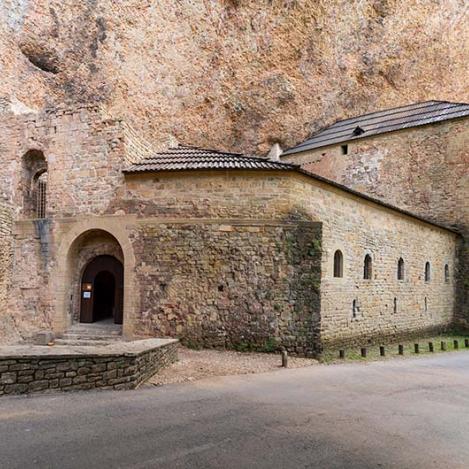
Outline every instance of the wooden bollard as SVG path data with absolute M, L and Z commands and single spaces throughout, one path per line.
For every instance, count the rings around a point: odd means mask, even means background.
M 442 351 L 446 351 L 446 342 L 442 341 L 441 342 L 441 349 Z
M 380 346 L 379 348 L 380 352 L 380 356 L 384 357 L 385 355 L 385 348 L 384 346 Z
M 465 347 L 468 348 L 469 348 L 469 339 L 465 339 L 464 344 L 465 342 Z
M 284 350 L 281 352 L 282 358 L 282 367 L 287 368 L 288 366 L 288 354 L 286 350 Z
M 434 347 L 433 342 L 429 342 L 428 345 L 429 352 L 434 352 Z
M 453 343 L 454 349 L 458 349 L 459 348 L 459 344 L 458 340 L 454 340 Z
M 403 345 L 399 345 L 398 347 L 398 351 L 399 355 L 404 355 L 404 347 Z
M 362 358 L 366 358 L 367 354 L 367 349 L 365 348 L 361 348 L 361 356 Z
M 339 349 L 339 357 L 340 359 L 344 359 L 345 357 L 345 350 L 341 349 L 340 351 Z
M 419 354 L 419 345 L 420 344 L 416 343 L 414 345 L 414 352 L 417 354 Z

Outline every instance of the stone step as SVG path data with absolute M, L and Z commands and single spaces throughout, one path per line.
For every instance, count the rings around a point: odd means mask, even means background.
M 68 339 L 57 339 L 54 341 L 55 345 L 62 346 L 103 346 L 108 345 L 113 342 L 116 340 L 112 341 L 98 340 L 82 340 L 76 339 L 78 340 Z
M 111 334 L 107 333 L 103 334 L 91 332 L 84 332 L 66 331 L 62 336 L 62 338 L 67 337 L 75 339 L 76 337 L 91 338 L 89 339 L 96 337 L 97 339 L 101 338 L 110 339 L 118 339 L 123 336 L 121 335 L 123 334 Z
M 101 336 L 118 337 L 122 335 L 122 331 L 84 331 L 86 330 L 81 331 L 73 329 L 64 332 L 64 334 L 79 335 L 84 335 Z
M 122 330 L 122 326 L 120 325 L 112 325 L 100 326 L 88 324 L 78 324 L 70 327 L 70 329 L 79 330 L 89 330 L 118 331 Z
M 94 334 L 72 333 L 65 333 L 60 337 L 61 339 L 70 340 L 118 340 L 122 338 L 122 336 L 120 335 L 112 335 Z

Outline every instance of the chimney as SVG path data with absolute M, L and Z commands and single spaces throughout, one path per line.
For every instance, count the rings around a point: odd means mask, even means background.
M 273 144 L 267 156 L 267 158 L 273 161 L 278 161 L 280 160 L 280 156 L 283 152 L 282 148 L 280 147 L 279 143 L 274 143 L 276 144 Z

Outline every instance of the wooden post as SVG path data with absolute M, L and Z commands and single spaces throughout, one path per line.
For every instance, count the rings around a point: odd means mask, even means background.
M 384 346 L 380 346 L 380 356 L 384 357 L 385 355 L 385 348 Z
M 340 351 L 339 349 L 339 357 L 340 359 L 344 359 L 345 357 L 345 350 L 341 349 Z
M 361 348 L 361 357 L 366 358 L 367 354 L 367 349 L 365 348 Z
M 455 340 L 453 341 L 454 349 L 458 349 L 459 348 L 459 344 L 458 340 Z
M 434 352 L 434 347 L 433 342 L 429 342 L 428 344 L 429 352 Z
M 419 345 L 420 344 L 416 343 L 414 345 L 414 352 L 417 354 L 419 354 Z
M 398 347 L 398 351 L 399 355 L 404 355 L 404 347 L 403 345 L 399 345 Z
M 282 367 L 287 368 L 288 366 L 288 354 L 286 350 L 284 350 L 281 352 L 282 356 Z
M 469 339 L 465 339 L 464 344 L 465 342 L 465 347 L 468 348 L 469 348 Z
M 442 351 L 446 351 L 446 342 L 442 341 L 441 342 L 441 349 Z

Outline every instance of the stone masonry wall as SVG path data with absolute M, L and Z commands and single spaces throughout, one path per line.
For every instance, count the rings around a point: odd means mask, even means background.
M 14 222 L 11 239 L 14 261 L 10 275 L 11 280 L 8 295 L 8 316 L 13 319 L 18 331 L 22 338 L 30 337 L 39 330 L 50 330 L 53 311 L 54 294 L 50 288 L 50 273 L 55 261 L 53 252 L 54 246 L 52 235 L 52 227 L 53 223 L 50 219 Z
M 120 390 L 133 389 L 158 371 L 177 360 L 177 340 L 167 344 L 152 348 L 140 353 L 88 353 L 84 352 L 66 355 L 42 355 L 39 351 L 35 356 L 29 352 L 23 355 L 0 356 L 0 395 L 18 394 L 40 392 L 74 391 L 96 389 L 109 389 Z
M 50 275 L 56 264 L 55 253 L 61 238 L 54 239 L 54 222 L 56 218 L 96 215 L 107 212 L 109 206 L 124 185 L 124 177 L 121 171 L 124 161 L 126 139 L 122 121 L 108 119 L 105 112 L 93 105 L 84 105 L 73 109 L 63 108 L 47 110 L 43 112 L 18 115 L 3 112 L 0 121 L 0 198 L 12 209 L 9 213 L 11 224 L 7 226 L 6 210 L 0 212 L 2 243 L 8 243 L 15 260 L 14 266 L 6 261 L 7 251 L 0 253 L 2 278 L 12 278 L 12 289 L 8 296 L 8 307 L 3 307 L 0 314 L 5 314 L 5 319 L 0 326 L 0 339 L 5 342 L 29 336 L 38 330 L 51 327 L 55 294 L 50 288 Z M 44 155 L 48 169 L 46 218 L 39 220 L 31 220 L 23 207 L 25 187 L 22 178 L 23 157 L 29 150 L 40 150 Z M 6 301 L 5 281 L 0 278 L 0 306 Z M 7 264 L 14 272 L 7 273 Z
M 12 221 L 11 210 L 3 204 L 0 204 L 0 343 L 6 341 L 8 337 L 13 338 L 17 336 L 13 319 L 9 313 L 8 304 L 8 289 L 11 279 L 12 253 L 12 237 L 11 233 L 13 219 Z
M 247 278 L 247 288 L 254 283 L 250 278 L 255 272 L 254 265 L 264 257 L 274 259 L 273 265 L 285 265 L 282 256 L 269 254 L 271 240 L 283 238 L 264 225 L 274 225 L 273 220 L 295 223 L 307 220 L 321 222 L 323 226 L 321 249 L 321 346 L 330 347 L 343 343 L 390 339 L 399 335 L 420 334 L 430 330 L 447 327 L 452 321 L 454 309 L 456 259 L 455 254 L 457 235 L 297 173 L 241 173 L 194 172 L 132 176 L 127 178 L 126 196 L 121 202 L 126 211 L 137 211 L 141 218 L 133 242 L 139 264 L 137 271 L 141 282 L 154 287 L 143 289 L 141 331 L 161 330 L 187 334 L 184 317 L 190 318 L 187 323 L 199 326 L 197 316 L 200 312 L 208 320 L 212 310 L 214 320 L 223 322 L 232 317 L 223 312 L 224 304 L 219 301 L 227 299 L 227 311 L 243 311 L 229 296 L 234 296 L 223 280 L 228 279 L 233 288 L 232 272 L 238 270 L 240 278 Z M 279 295 L 284 287 L 273 287 L 270 281 L 257 282 L 257 288 L 247 293 L 250 298 L 246 312 L 259 303 L 255 292 L 275 291 Z M 343 279 L 332 279 L 332 260 L 335 249 L 342 249 L 345 261 L 345 275 Z M 366 252 L 373 256 L 374 273 L 371 281 L 363 281 L 363 262 Z M 211 342 L 230 345 L 229 326 L 211 337 Z M 305 282 L 302 286 L 291 283 L 289 287 L 306 289 L 315 287 L 316 279 L 309 279 L 305 270 L 297 276 Z M 405 281 L 397 282 L 397 261 L 402 256 L 405 262 Z M 428 284 L 422 279 L 426 260 L 432 264 L 432 281 Z M 241 233 L 256 225 L 263 226 L 264 233 Z M 352 302 L 356 298 L 360 312 L 352 321 Z M 217 266 L 216 257 L 227 259 L 226 272 Z M 443 275 L 446 262 L 450 270 L 450 282 L 445 284 Z M 199 300 L 202 291 L 210 306 L 205 307 Z M 259 323 L 247 324 L 246 330 L 255 330 Z M 176 313 L 182 308 L 188 311 L 181 317 Z M 232 230 L 230 237 L 224 235 L 222 229 Z M 397 313 L 393 312 L 394 297 L 397 299 Z M 202 327 L 196 338 L 207 334 Z M 240 217 L 246 226 L 239 229 Z M 255 241 L 261 236 L 266 239 L 259 243 Z M 152 212 L 158 219 L 147 217 Z M 423 310 L 427 296 L 427 312 Z M 190 216 L 192 222 L 184 226 Z
M 312 218 L 322 220 L 323 226 L 321 296 L 321 342 L 323 347 L 328 348 L 351 343 L 359 344 L 393 339 L 400 336 L 416 335 L 448 327 L 453 319 L 455 304 L 457 235 L 453 233 L 360 198 L 322 182 L 311 182 L 311 177 L 297 177 L 296 197 L 298 202 Z M 333 278 L 333 260 L 336 249 L 342 251 L 344 258 L 343 278 Z M 372 256 L 372 280 L 363 279 L 365 254 Z M 405 264 L 404 280 L 397 280 L 397 264 L 401 256 Z M 431 263 L 431 281 L 426 283 L 424 275 L 426 261 Z M 444 273 L 445 263 L 449 268 L 449 282 L 445 281 Z M 352 305 L 355 299 L 359 310 L 353 318 Z M 394 297 L 398 308 L 394 313 Z
M 74 216 L 81 214 L 92 214 L 98 215 L 105 212 L 109 203 L 123 184 L 122 166 L 124 162 L 125 142 L 122 124 L 119 120 L 110 120 L 102 110 L 95 106 L 89 105 L 70 109 L 56 109 L 36 114 L 26 114 L 18 116 L 3 113 L 0 122 L 0 196 L 15 207 L 15 215 L 24 218 L 22 210 L 24 196 L 21 180 L 23 155 L 30 150 L 39 150 L 43 152 L 48 168 L 47 217 Z
M 357 190 L 371 195 L 437 222 L 457 229 L 463 236 L 458 245 L 458 284 L 456 294 L 458 305 L 455 317 L 455 322 L 469 327 L 469 151 L 469 119 L 465 118 L 357 140 L 348 143 L 348 155 L 342 155 L 340 144 L 288 156 L 281 160 L 296 162 L 306 169 Z
M 160 223 L 148 220 L 131 233 L 136 260 L 137 283 L 140 287 L 140 314 L 136 319 L 136 334 L 153 336 L 176 336 L 188 345 L 273 351 L 283 346 L 292 354 L 313 355 L 319 351 L 319 297 L 321 233 L 319 224 L 310 223 L 288 224 L 258 222 L 242 223 L 198 223 L 194 220 L 186 223 Z

